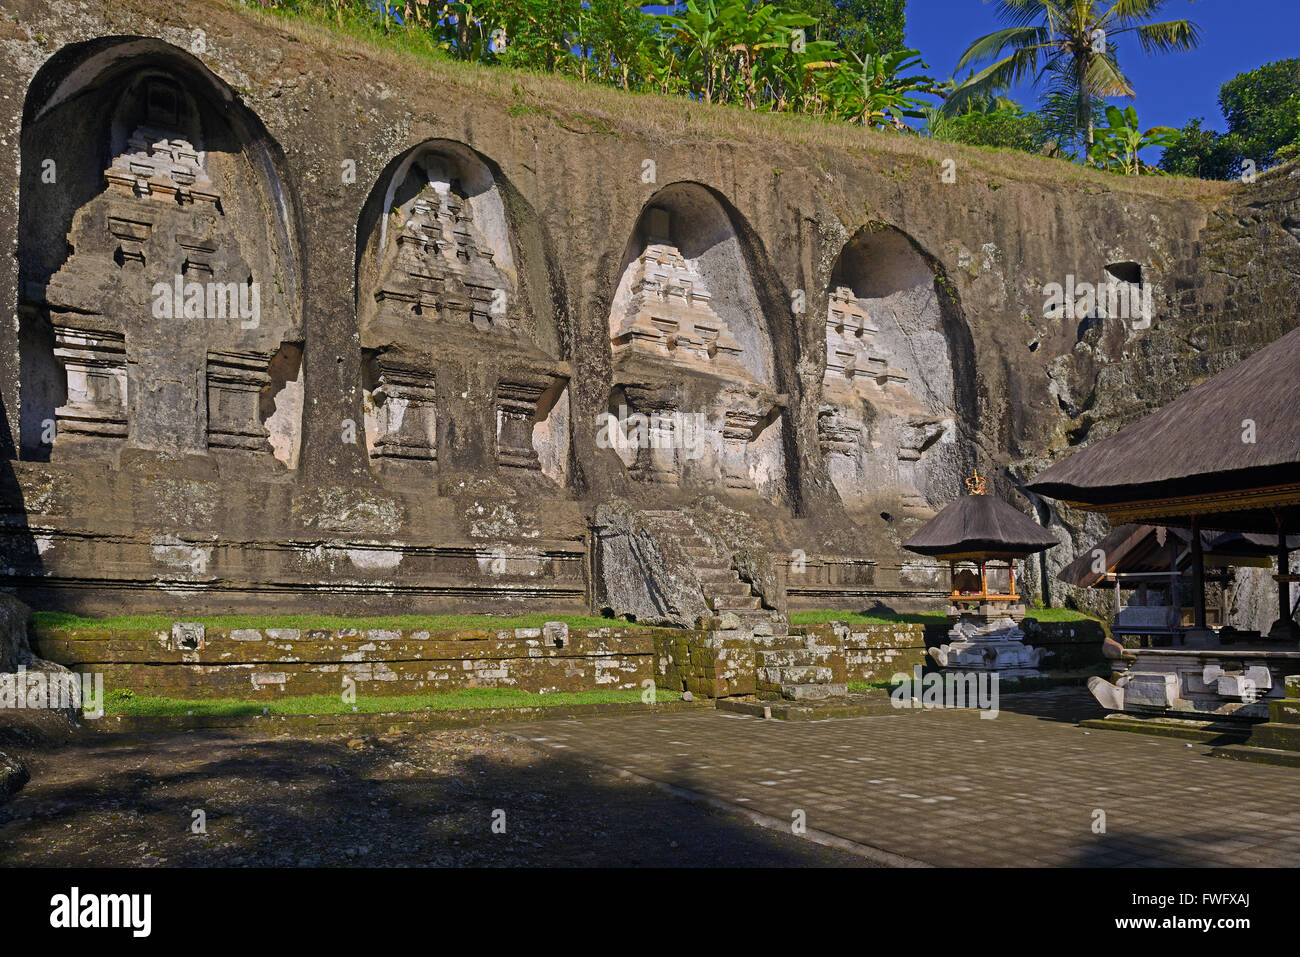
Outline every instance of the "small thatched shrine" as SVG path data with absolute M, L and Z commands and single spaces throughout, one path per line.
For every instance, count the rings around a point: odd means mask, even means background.
M 927 651 L 940 667 L 979 671 L 995 671 L 1005 677 L 1035 677 L 1043 652 L 1025 645 L 1019 623 L 1026 611 L 1016 590 L 1015 562 L 1058 543 L 1046 530 L 999 498 L 985 494 L 984 480 L 977 473 L 966 482 L 970 493 L 950 503 L 903 545 L 909 550 L 949 562 L 953 586 L 949 598 L 950 642 Z

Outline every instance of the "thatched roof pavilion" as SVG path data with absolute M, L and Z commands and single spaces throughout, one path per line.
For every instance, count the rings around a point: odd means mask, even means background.
M 1082 509 L 1106 513 L 1114 525 L 1133 522 L 1190 528 L 1196 596 L 1196 626 L 1204 630 L 1204 551 L 1201 530 L 1213 528 L 1231 532 L 1273 534 L 1278 566 L 1280 624 L 1290 620 L 1287 533 L 1300 532 L 1300 360 L 1300 329 L 1296 329 L 1238 364 L 1222 372 L 1157 411 L 1044 470 L 1026 487 L 1033 493 L 1061 500 Z
M 1039 474 L 1026 488 L 1036 494 L 1061 500 L 1080 508 L 1107 513 L 1114 524 L 1139 521 L 1151 524 L 1191 526 L 1194 519 L 1199 527 L 1263 533 L 1300 532 L 1300 355 L 1299 328 L 1146 417 L 1078 451 Z
M 953 603 L 1007 602 L 1018 601 L 1013 560 L 1056 546 L 1058 541 L 1042 527 L 1001 499 L 984 494 L 984 481 L 977 474 L 966 482 L 972 494 L 961 496 L 943 509 L 912 536 L 903 546 L 910 551 L 948 561 L 953 575 L 953 589 L 950 599 Z M 1003 592 L 991 590 L 988 565 L 991 561 L 1005 562 L 1008 570 L 1007 589 Z M 964 584 L 955 567 L 957 562 L 971 562 L 979 567 L 978 577 Z
M 981 557 L 1001 559 L 1020 558 L 1055 546 L 1059 543 L 1048 531 L 1021 512 L 995 496 L 983 494 L 968 494 L 960 497 L 948 505 L 903 544 L 908 550 L 946 560 L 977 560 Z

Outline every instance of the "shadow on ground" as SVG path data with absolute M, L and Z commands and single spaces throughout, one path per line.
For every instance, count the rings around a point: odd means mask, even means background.
M 1035 692 L 1011 693 L 1000 696 L 999 706 L 1002 711 L 1068 723 L 1077 723 L 1085 719 L 1100 718 L 1110 713 L 1101 706 L 1086 688 L 1068 687 Z
M 26 754 L 34 780 L 0 809 L 0 864 L 11 866 L 697 866 L 866 866 L 864 859 L 761 827 L 560 756 L 545 754 L 479 728 L 427 734 L 342 739 L 232 738 L 214 732 L 113 738 Z M 194 833 L 201 818 L 205 833 Z

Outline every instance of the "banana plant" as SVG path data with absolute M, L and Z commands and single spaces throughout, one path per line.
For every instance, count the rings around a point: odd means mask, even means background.
M 759 92 L 757 68 L 765 52 L 792 48 L 798 36 L 796 32 L 799 28 L 811 26 L 817 22 L 815 18 L 802 14 L 783 12 L 772 4 L 763 4 L 751 7 L 739 0 L 735 0 L 723 10 L 722 18 L 728 43 L 727 51 L 737 55 L 739 70 L 738 78 L 744 106 L 749 110 L 756 110 Z
M 700 80 L 699 87 L 703 102 L 710 105 L 714 100 L 724 53 L 727 47 L 727 21 L 724 16 L 724 8 L 715 0 L 687 0 L 679 14 L 659 14 L 658 18 L 663 29 L 676 45 L 686 51 L 685 64 L 696 72 Z
M 1088 153 L 1090 164 L 1125 175 L 1162 174 L 1160 168 L 1141 162 L 1140 152 L 1149 148 L 1166 148 L 1177 142 L 1181 135 L 1178 130 L 1165 126 L 1155 126 L 1144 131 L 1140 129 L 1136 109 L 1130 105 L 1122 110 L 1112 105 L 1104 110 L 1108 126 L 1094 129 L 1094 142 Z
M 483 63 L 491 57 L 492 32 L 499 27 L 481 13 L 483 4 L 468 2 L 449 2 L 443 4 L 438 15 L 437 23 L 443 39 L 442 47 L 458 59 Z
M 838 67 L 842 54 L 837 44 L 829 40 L 807 41 L 800 50 L 789 47 L 774 49 L 761 61 L 758 72 L 759 81 L 771 94 L 771 111 L 780 112 L 791 109 L 797 112 L 822 112 L 826 98 L 820 92 L 818 79 Z
M 882 129 L 907 130 L 903 117 L 924 118 L 926 102 L 913 95 L 920 93 L 933 94 L 937 92 L 934 79 L 923 74 L 903 75 L 904 71 L 927 68 L 916 49 L 904 48 L 884 53 L 871 35 L 863 35 L 862 52 L 852 51 L 830 78 L 830 90 L 838 118 L 867 127 Z

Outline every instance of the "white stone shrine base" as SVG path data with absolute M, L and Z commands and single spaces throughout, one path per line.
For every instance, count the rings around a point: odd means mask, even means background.
M 960 612 L 949 617 L 956 618 L 949 632 L 950 642 L 927 649 L 932 659 L 943 669 L 952 671 L 996 673 L 1002 678 L 1011 679 L 1043 677 L 1038 667 L 1046 651 L 1023 644 L 1024 634 L 1011 616 L 1005 613 L 987 614 Z
M 1268 701 L 1284 696 L 1284 677 L 1300 672 L 1300 650 L 1250 649 L 1235 647 L 1228 649 L 1143 649 L 1113 684 L 1097 676 L 1089 680 L 1089 690 L 1106 709 L 1135 714 L 1226 718 L 1256 720 L 1268 718 Z

